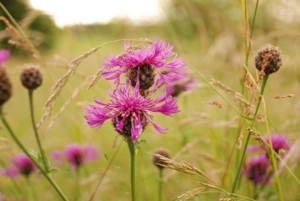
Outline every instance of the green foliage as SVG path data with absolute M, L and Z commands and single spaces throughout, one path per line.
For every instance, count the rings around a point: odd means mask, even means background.
M 60 29 L 56 25 L 54 21 L 50 16 L 39 11 L 33 9 L 29 6 L 27 1 L 9 0 L 0 1 L 8 11 L 13 18 L 17 21 L 36 48 L 41 51 L 48 51 L 54 48 L 57 41 L 60 33 Z M 10 48 L 13 52 L 17 53 L 24 54 L 24 49 L 20 49 L 19 47 L 13 46 L 7 42 L 11 39 L 19 42 L 23 41 L 19 38 L 18 38 L 13 34 L 5 30 L 6 26 L 1 20 L 0 26 L 0 30 L 3 36 L 0 39 L 0 44 L 5 48 Z M 4 16 L 7 19 L 9 19 L 8 15 L 0 8 L 0 15 Z

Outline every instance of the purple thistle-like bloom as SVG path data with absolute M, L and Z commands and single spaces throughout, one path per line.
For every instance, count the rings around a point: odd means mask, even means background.
M 57 160 L 56 161 L 56 165 L 58 166 L 62 165 L 63 161 L 66 160 L 68 161 L 73 169 L 77 169 L 78 168 L 85 163 L 90 161 L 97 160 L 99 157 L 99 151 L 97 147 L 85 144 L 81 146 L 78 144 L 70 144 L 65 148 L 64 152 L 54 151 L 52 153 L 52 157 Z
M 9 167 L 3 169 L 2 172 L 3 175 L 8 177 L 10 178 L 14 178 L 21 174 L 27 177 L 33 172 L 37 170 L 37 168 L 35 165 L 27 155 L 23 154 L 18 154 L 12 161 L 12 165 Z
M 1 49 L 0 52 L 0 66 L 7 60 L 10 54 L 10 51 L 5 49 Z
M 112 100 L 108 103 L 103 102 L 99 100 L 95 100 L 96 105 L 91 105 L 86 108 L 86 113 L 85 118 L 88 124 L 92 127 L 101 127 L 104 122 L 109 119 L 112 119 L 117 131 L 121 133 L 125 133 L 125 130 L 130 133 L 125 136 L 131 137 L 133 142 L 137 140 L 141 134 L 147 122 L 150 122 L 158 132 L 163 133 L 167 129 L 159 126 L 152 121 L 153 117 L 151 114 L 153 112 L 159 112 L 165 115 L 170 116 L 175 113 L 179 112 L 176 99 L 170 96 L 170 91 L 166 91 L 163 95 L 154 100 L 147 97 L 142 96 L 139 92 L 139 81 L 134 89 L 128 85 L 125 87 L 121 87 L 117 88 L 115 92 L 110 94 Z
M 287 135 L 272 134 L 271 137 L 273 148 L 276 153 L 280 154 L 281 151 L 287 151 L 289 150 L 291 145 L 290 144 L 288 141 Z M 269 139 L 267 135 L 265 135 L 264 138 L 266 141 L 267 142 L 269 143 Z
M 243 172 L 247 177 L 250 181 L 252 181 L 254 185 L 258 185 L 259 184 L 264 183 L 268 184 L 270 180 L 271 177 L 271 173 L 269 168 L 271 167 L 271 163 L 267 157 L 263 154 L 263 155 L 251 157 L 246 164 L 245 168 L 244 168 Z
M 176 58 L 176 54 L 173 50 L 173 47 L 162 40 L 155 40 L 147 46 L 137 47 L 130 47 L 130 41 L 127 45 L 125 40 L 124 45 L 125 52 L 118 56 L 112 54 L 110 59 L 106 58 L 107 62 L 104 63 L 105 69 L 103 69 L 102 75 L 108 80 L 114 80 L 116 85 L 120 85 L 120 75 L 125 74 L 127 79 L 130 78 L 131 70 L 141 67 L 141 74 L 140 78 L 142 82 L 147 77 L 151 77 L 153 78 L 152 82 L 146 89 L 152 86 L 155 78 L 156 85 L 160 85 L 164 83 L 170 84 L 181 79 L 184 74 L 183 67 L 186 65 L 182 58 Z M 135 77 L 130 81 L 135 83 Z M 152 69 L 156 72 L 151 73 Z M 169 60 L 170 58 L 174 58 L 170 61 Z

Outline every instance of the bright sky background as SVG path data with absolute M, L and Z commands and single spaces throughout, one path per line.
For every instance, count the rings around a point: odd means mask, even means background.
M 84 24 L 98 22 L 103 23 L 107 23 L 114 19 L 123 18 L 126 20 L 129 20 L 134 23 L 152 23 L 158 21 L 163 18 L 164 14 L 163 10 L 160 2 L 166 2 L 166 0 L 30 0 L 31 5 L 35 8 L 44 11 L 53 17 L 57 25 L 62 27 L 63 26 L 73 24 Z

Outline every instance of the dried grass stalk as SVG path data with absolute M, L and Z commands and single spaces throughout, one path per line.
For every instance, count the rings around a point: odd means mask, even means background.
M 167 168 L 181 172 L 188 174 L 189 174 L 193 175 L 198 174 L 202 176 L 206 177 L 206 176 L 202 171 L 197 168 L 186 162 L 180 163 L 176 162 L 171 159 L 170 159 L 158 154 L 154 154 L 152 155 L 158 158 L 163 162 L 162 167 L 163 165 L 166 169 Z
M 97 51 L 101 46 L 96 46 L 98 47 L 93 48 L 89 51 L 85 53 L 71 61 L 68 65 L 70 67 L 67 73 L 62 76 L 54 85 L 51 90 L 52 94 L 51 95 L 46 102 L 45 105 L 46 110 L 41 118 L 37 126 L 38 129 L 41 126 L 45 119 L 49 118 L 50 115 L 53 108 L 53 105 L 55 101 L 59 96 L 61 93 L 63 88 L 69 80 L 71 77 L 76 71 L 81 62 L 89 56 Z
M 273 98 L 277 99 L 288 98 L 291 98 L 295 96 L 295 94 L 288 94 L 284 95 L 278 95 Z
M 179 201 L 185 201 L 198 195 L 208 189 L 207 187 L 198 187 L 200 188 L 196 188 L 185 193 L 178 196 L 176 200 Z

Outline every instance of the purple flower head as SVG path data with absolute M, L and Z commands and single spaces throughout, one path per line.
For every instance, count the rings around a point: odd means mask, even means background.
M 98 148 L 90 145 L 84 144 L 85 145 L 81 146 L 78 144 L 69 144 L 65 149 L 63 153 L 58 151 L 54 151 L 52 152 L 52 156 L 56 161 L 56 165 L 58 166 L 62 165 L 63 161 L 66 160 L 68 161 L 73 169 L 77 169 L 78 168 L 85 163 L 88 162 L 95 160 L 99 158 L 99 152 Z
M 103 70 L 102 75 L 108 80 L 114 80 L 115 84 L 120 85 L 120 78 L 121 74 L 125 74 L 127 82 L 129 80 L 131 85 L 135 87 L 137 81 L 139 78 L 141 89 L 145 90 L 149 89 L 152 85 L 159 86 L 164 83 L 171 84 L 181 79 L 184 74 L 183 67 L 186 65 L 182 58 L 176 58 L 177 54 L 173 51 L 173 47 L 162 40 L 155 40 L 147 46 L 140 46 L 136 47 L 130 46 L 131 40 L 127 45 L 125 40 L 124 43 L 124 47 L 125 51 L 119 56 L 112 54 L 110 59 L 106 58 L 107 62 L 103 64 L 106 68 Z
M 291 146 L 289 142 L 288 143 L 287 135 L 272 134 L 271 137 L 273 148 L 275 152 L 279 154 L 283 151 L 288 151 L 290 147 Z M 267 135 L 265 135 L 264 138 L 265 139 L 267 143 L 269 143 L 269 139 Z
M 91 105 L 86 108 L 86 113 L 85 118 L 88 124 L 92 127 L 101 127 L 104 122 L 111 118 L 115 127 L 118 132 L 126 137 L 131 137 L 132 141 L 134 142 L 138 139 L 145 127 L 148 122 L 150 122 L 158 132 L 163 133 L 167 129 L 159 126 L 152 121 L 153 117 L 151 114 L 153 112 L 159 112 L 165 115 L 170 116 L 175 113 L 179 112 L 176 99 L 170 96 L 170 91 L 168 90 L 161 96 L 154 100 L 147 97 L 142 96 L 139 92 L 139 81 L 134 89 L 127 84 L 126 87 L 120 87 L 116 89 L 114 93 L 110 93 L 112 100 L 108 103 L 103 102 L 99 100 L 95 100 L 96 105 Z
M 247 177 L 250 181 L 252 181 L 254 185 L 258 185 L 259 184 L 264 183 L 268 184 L 270 180 L 271 177 L 271 173 L 269 168 L 271 167 L 271 163 L 267 157 L 263 154 L 263 155 L 251 157 L 246 164 L 245 168 L 244 168 L 243 172 Z
M 12 161 L 12 163 L 10 167 L 5 168 L 2 170 L 2 174 L 8 177 L 13 178 L 14 178 L 21 174 L 27 177 L 33 172 L 37 170 L 37 168 L 35 165 L 27 155 L 23 154 L 18 154 Z
M 5 49 L 1 49 L 0 52 L 0 66 L 7 60 L 10 54 L 10 51 Z
M 173 84 L 169 86 L 171 92 L 171 96 L 176 97 L 180 94 L 185 91 L 192 91 L 196 89 L 196 84 L 198 81 L 197 79 L 190 77 L 186 75 L 186 76 L 181 79 L 180 81 L 176 82 Z

